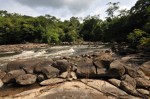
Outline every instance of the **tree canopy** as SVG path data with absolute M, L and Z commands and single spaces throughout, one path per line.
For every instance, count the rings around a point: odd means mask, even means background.
M 9 13 L 6 11 L 0 11 L 0 44 L 14 44 L 28 42 L 51 43 L 70 42 L 75 42 L 79 40 L 90 41 L 114 42 L 132 42 L 136 40 L 136 41 L 138 41 L 133 43 L 144 45 L 150 45 L 150 0 L 138 0 L 134 6 L 129 10 L 123 9 L 119 9 L 119 2 L 110 2 L 106 5 L 109 8 L 105 10 L 108 15 L 105 20 L 100 19 L 100 15 L 88 16 L 83 19 L 83 22 L 80 22 L 80 18 L 76 17 L 72 17 L 68 20 L 62 21 L 54 16 L 49 15 L 47 14 L 44 16 L 33 17 L 24 15 L 22 15 L 15 13 Z M 145 33 L 140 36 L 139 38 L 138 34 L 140 33 Z M 116 11 L 119 14 L 115 14 Z

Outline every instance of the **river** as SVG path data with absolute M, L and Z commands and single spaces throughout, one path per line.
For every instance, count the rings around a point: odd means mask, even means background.
M 57 58 L 67 56 L 72 56 L 84 54 L 90 53 L 101 50 L 106 49 L 108 49 L 108 47 L 103 46 L 105 45 L 101 45 L 94 47 L 96 46 L 82 45 L 76 45 L 74 46 L 56 46 L 45 48 L 41 48 L 29 50 L 23 50 L 25 51 L 14 53 L 16 52 L 6 52 L 0 53 L 0 66 L 6 66 L 8 62 L 13 61 L 19 59 L 28 59 L 33 58 L 31 59 L 42 58 L 46 59 L 51 58 Z

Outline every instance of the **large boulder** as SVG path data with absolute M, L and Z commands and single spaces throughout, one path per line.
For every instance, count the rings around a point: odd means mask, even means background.
M 138 87 L 149 88 L 150 86 L 150 81 L 146 79 L 142 78 L 137 78 L 135 79 L 136 81 L 136 86 Z
M 7 73 L 2 79 L 3 82 L 6 83 L 10 83 L 15 81 L 15 78 L 21 75 L 25 74 L 25 71 L 21 69 L 19 70 L 13 70 Z
M 94 60 L 93 63 L 97 68 L 104 68 L 108 69 L 110 64 L 113 60 L 112 56 L 109 54 L 104 54 Z
M 135 88 L 136 88 L 136 83 L 135 79 L 134 79 L 128 75 L 124 75 L 122 78 L 122 80 L 120 84 L 120 88 L 128 93 L 132 94 L 133 95 L 137 95 L 137 92 Z
M 140 70 L 138 68 L 131 65 L 128 65 L 124 66 L 127 74 L 133 78 L 140 77 L 145 77 L 145 74 Z
M 64 82 L 65 80 L 66 79 L 58 78 L 50 78 L 52 79 L 48 79 L 41 82 L 40 85 L 46 85 L 44 86 L 48 85 L 52 85 Z
M 120 60 L 117 60 L 113 61 L 110 65 L 108 72 L 108 76 L 111 77 L 120 77 L 124 75 L 125 71 L 124 64 L 119 61 Z
M 115 98 L 119 99 L 123 96 L 128 96 L 128 94 L 124 91 L 123 91 L 111 84 L 107 82 L 102 80 L 98 80 L 86 79 L 81 79 L 81 83 L 82 82 L 91 87 L 103 93 L 109 94 L 110 96 L 110 94 L 114 96 L 115 96 Z
M 21 75 L 16 78 L 16 83 L 20 84 L 21 85 L 30 85 L 36 82 L 37 76 L 32 74 L 23 74 L 25 75 Z
M 7 70 L 8 72 L 13 70 L 17 70 L 20 69 L 26 65 L 22 63 L 24 63 L 24 61 L 22 60 L 14 60 L 16 61 L 9 62 L 7 65 Z
M 150 77 L 150 61 L 146 61 L 148 62 L 143 63 L 141 67 L 140 68 L 145 74 L 146 76 Z
M 57 60 L 51 65 L 54 67 L 60 70 L 60 72 L 64 72 L 68 70 L 68 67 L 69 69 L 71 65 L 67 60 L 63 59 L 61 60 Z
M 58 76 L 60 71 L 58 69 L 51 66 L 45 66 L 47 67 L 43 67 L 42 72 L 47 78 L 53 78 Z
M 2 79 L 6 74 L 6 72 L 0 70 L 0 79 Z
M 49 60 L 45 59 L 43 60 L 39 60 L 41 61 L 37 64 L 35 64 L 42 67 L 47 66 L 51 66 L 53 64 L 53 60 L 51 59 L 47 59 Z
M 95 77 L 96 77 L 96 69 L 92 62 L 92 60 L 88 58 L 81 58 L 80 60 L 76 62 L 77 64 L 77 75 L 81 77 L 87 77 L 85 78 L 91 77 L 89 78 L 93 77 L 92 78 Z
M 29 69 L 31 73 L 34 69 L 35 68 L 29 68 L 33 66 L 33 67 L 37 66 L 44 67 L 42 66 L 47 66 L 51 65 L 53 61 L 51 59 L 47 60 L 37 59 L 34 60 L 32 59 L 28 60 L 16 60 L 11 62 L 7 64 L 7 71 L 17 70 L 20 69 L 25 68 L 23 69 L 27 68 L 28 71 Z
M 43 68 L 49 66 L 51 66 L 53 64 L 53 60 L 51 59 L 47 60 L 44 60 L 40 62 L 37 64 L 36 65 L 34 69 L 35 72 L 37 73 L 41 73 Z

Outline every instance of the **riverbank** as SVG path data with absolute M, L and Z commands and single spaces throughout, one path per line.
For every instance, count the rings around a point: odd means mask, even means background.
M 25 44 L 21 44 L 7 45 L 0 45 L 0 52 L 19 52 L 25 50 L 29 50 L 43 47 L 48 47 L 49 45 L 44 43 L 40 44 L 42 43 L 29 43 Z

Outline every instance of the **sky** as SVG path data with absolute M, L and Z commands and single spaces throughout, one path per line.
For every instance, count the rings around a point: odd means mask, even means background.
M 0 10 L 5 10 L 9 12 L 10 13 L 18 13 L 22 15 L 27 15 L 36 17 L 37 16 L 48 14 L 54 16 L 63 20 L 69 19 L 69 18 L 73 16 L 77 17 L 81 17 L 83 18 L 89 15 L 100 15 L 100 18 L 103 19 L 107 16 L 106 12 L 105 12 L 108 7 L 108 5 L 105 5 L 109 2 L 120 2 L 120 9 L 129 9 L 133 6 L 134 6 L 137 1 L 138 0 L 0 0 Z

